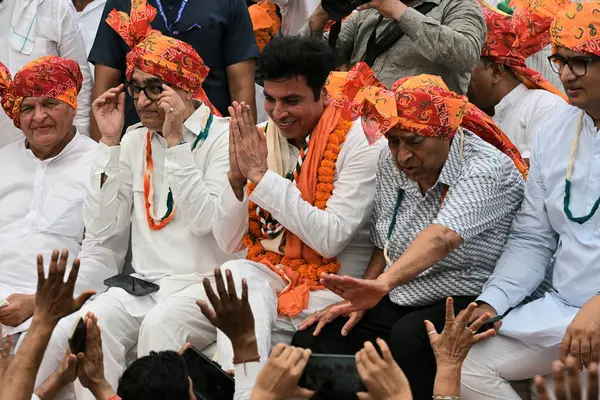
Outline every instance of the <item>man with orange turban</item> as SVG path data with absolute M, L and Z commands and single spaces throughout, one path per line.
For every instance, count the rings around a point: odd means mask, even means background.
M 78 132 L 73 125 L 83 79 L 79 66 L 75 61 L 54 56 L 48 56 L 31 61 L 12 77 L 8 69 L 0 62 L 0 96 L 3 109 L 22 133 L 22 138 L 0 149 L 0 170 L 4 173 L 0 184 L 0 289 L 0 324 L 3 336 L 12 335 L 22 343 L 34 312 L 34 299 L 37 286 L 36 260 L 39 253 L 47 260 L 54 249 L 64 249 L 70 265 L 76 256 L 80 259 L 81 266 L 75 292 L 80 293 L 86 290 L 104 291 L 104 279 L 115 274 L 121 266 L 127 250 L 128 229 L 110 239 L 96 237 L 84 229 L 82 205 L 91 168 L 97 148 L 96 142 Z M 52 362 L 47 371 L 40 372 L 37 381 L 38 386 L 52 373 L 63 358 L 64 353 Z
M 340 92 L 344 96 L 338 104 L 350 115 L 362 115 L 364 130 L 371 141 L 384 134 L 388 141 L 388 148 L 381 153 L 377 168 L 377 186 L 371 223 L 371 238 L 374 248 L 369 266 L 362 279 L 321 274 L 321 283 L 345 300 L 321 311 L 305 321 L 294 338 L 292 345 L 310 348 L 316 353 L 355 354 L 368 341 L 387 337 L 393 356 L 408 378 L 414 399 L 432 398 L 436 364 L 423 321 L 430 320 L 439 332 L 445 324 L 446 297 L 453 296 L 456 310 L 464 309 L 474 300 L 491 273 L 506 239 L 514 215 L 521 201 L 527 168 L 517 150 L 491 119 L 461 96 L 450 91 L 439 77 L 430 75 L 402 78 L 389 90 L 378 83 L 366 65 L 360 63 L 348 74 L 346 83 L 338 83 L 344 73 L 337 73 L 330 77 L 330 93 Z M 456 395 L 449 393 L 434 393 L 441 395 Z
M 484 344 L 473 347 L 464 363 L 462 377 L 462 396 L 467 399 L 520 399 L 509 383 L 551 373 L 554 359 L 582 368 L 600 360 L 600 215 L 597 211 L 600 205 L 600 34 L 600 1 L 574 2 L 558 11 L 550 29 L 554 53 L 549 60 L 562 81 L 571 106 L 563 109 L 542 125 L 533 143 L 531 158 L 531 171 L 525 188 L 525 198 L 512 226 L 508 241 L 492 275 L 479 298 L 478 314 L 505 315 L 497 337 Z M 552 290 L 525 304 L 520 304 L 534 292 L 547 273 L 551 275 Z
M 219 194 L 227 184 L 229 121 L 221 117 L 208 99 L 202 87 L 209 70 L 195 50 L 188 44 L 162 34 L 149 25 L 158 12 L 143 0 L 133 0 L 130 15 L 114 10 L 109 15 L 107 21 L 132 48 L 127 55 L 126 82 L 106 92 L 93 102 L 92 110 L 102 135 L 84 203 L 84 215 L 87 231 L 98 235 L 111 236 L 132 225 L 132 266 L 136 277 L 146 282 L 131 283 L 128 277 L 117 277 L 105 292 L 81 312 L 93 311 L 103 323 L 104 364 L 108 380 L 115 389 L 126 363 L 125 356 L 136 345 L 138 356 L 148 355 L 150 351 L 177 350 L 189 341 L 201 350 L 216 339 L 217 330 L 201 315 L 195 299 L 206 299 L 201 279 L 226 261 L 235 257 L 219 250 L 211 228 Z M 121 140 L 121 134 L 125 118 L 125 91 L 133 98 L 141 123 L 130 127 Z M 67 338 L 55 336 L 50 345 L 66 351 Z M 85 398 L 84 390 L 76 383 L 78 398 Z
M 468 95 L 470 101 L 491 116 L 498 125 L 513 142 L 524 158 L 528 160 L 533 138 L 540 125 L 566 105 L 565 96 L 538 72 L 526 66 L 526 59 L 540 51 L 550 43 L 550 25 L 554 14 L 563 0 L 515 0 L 515 10 L 512 16 L 492 7 L 483 0 L 479 0 L 487 25 L 487 37 L 482 49 L 481 58 L 471 76 Z

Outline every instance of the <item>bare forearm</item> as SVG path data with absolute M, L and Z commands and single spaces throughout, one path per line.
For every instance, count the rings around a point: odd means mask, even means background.
M 422 231 L 408 247 L 401 257 L 397 259 L 389 269 L 378 278 L 382 280 L 392 288 L 396 287 L 411 280 L 434 265 L 448 256 L 451 252 L 462 244 L 462 239 L 455 233 L 441 225 L 430 225 Z
M 55 398 L 58 394 L 66 385 L 62 381 L 59 373 L 56 370 L 40 387 L 36 389 L 34 393 L 42 400 L 50 400 Z
M 448 367 L 442 366 L 438 366 L 437 372 L 434 384 L 434 395 L 439 396 L 460 396 L 461 368 L 460 364 L 459 366 Z
M 363 276 L 363 279 L 372 280 L 377 279 L 383 272 L 385 268 L 386 264 L 385 258 L 382 250 L 378 248 L 374 248 L 370 261 L 366 270 Z
M 23 343 L 12 362 L 4 377 L 0 398 L 4 399 L 19 400 L 29 400 L 34 390 L 35 379 L 46 348 L 53 330 L 56 324 L 38 320 L 34 317 L 31 326 Z

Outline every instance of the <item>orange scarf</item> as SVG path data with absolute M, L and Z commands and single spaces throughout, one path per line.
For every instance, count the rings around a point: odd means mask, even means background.
M 309 294 L 311 290 L 320 290 L 319 278 L 321 273 L 338 273 L 340 266 L 336 259 L 325 259 L 306 244 L 289 230 L 285 230 L 285 250 L 283 255 L 265 250 L 260 241 L 267 238 L 262 234 L 256 212 L 256 205 L 249 202 L 249 226 L 248 233 L 244 238 L 244 243 L 248 250 L 247 259 L 264 264 L 279 275 L 289 285 L 279 294 L 278 309 L 279 314 L 294 317 L 308 306 Z M 307 153 L 296 184 L 304 200 L 318 208 L 324 210 L 333 190 L 333 182 L 336 170 L 336 163 L 340 148 L 353 123 L 341 117 L 342 111 L 336 107 L 329 106 L 325 110 L 311 137 Z M 254 189 L 254 185 L 249 185 L 249 194 Z

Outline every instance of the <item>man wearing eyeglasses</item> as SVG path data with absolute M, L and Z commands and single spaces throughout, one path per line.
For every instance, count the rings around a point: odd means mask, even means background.
M 586 367 L 600 359 L 600 216 L 600 122 L 600 35 L 596 35 L 600 27 L 600 0 L 570 4 L 555 17 L 550 30 L 554 49 L 550 61 L 553 68 L 559 75 L 571 105 L 558 113 L 539 129 L 532 148 L 530 173 L 526 184 L 525 198 L 512 226 L 507 244 L 493 274 L 484 287 L 476 316 L 486 312 L 505 316 L 497 337 L 472 348 L 462 370 L 462 394 L 464 399 L 521 399 L 510 385 L 510 381 L 529 379 L 536 375 L 550 374 L 554 359 L 565 361 L 568 355 L 574 356 L 578 367 Z M 538 299 L 525 304 L 520 303 L 535 290 L 551 267 L 553 290 Z
M 526 59 L 542 50 L 550 41 L 550 26 L 558 5 L 556 0 L 525 0 L 517 2 L 515 11 L 512 16 L 494 8 L 484 1 L 480 0 L 487 26 L 487 37 L 482 50 L 480 61 L 472 72 L 468 94 L 469 100 L 478 107 L 489 114 L 515 145 L 525 159 L 529 159 L 533 137 L 541 125 L 567 105 L 565 95 L 542 76 L 539 72 L 527 67 Z
M 229 166 L 229 122 L 213 107 L 201 85 L 209 72 L 201 58 L 190 45 L 149 28 L 157 11 L 144 0 L 132 0 L 132 16 L 112 10 L 107 20 L 108 24 L 120 34 L 132 50 L 127 55 L 126 83 L 109 90 L 94 101 L 92 109 L 102 135 L 83 206 L 86 229 L 109 237 L 122 227 L 132 226 L 132 264 L 136 277 L 160 286 L 158 292 L 143 292 L 144 283 L 134 285 L 127 276 L 94 300 L 81 314 L 92 310 L 103 322 L 104 371 L 114 390 L 125 367 L 126 357 L 130 350 L 137 348 L 137 355 L 141 357 L 153 351 L 178 350 L 188 341 L 201 350 L 216 340 L 217 331 L 201 314 L 195 299 L 207 299 L 201 282 L 205 276 L 212 276 L 215 268 L 236 257 L 220 250 L 212 231 L 212 220 L 216 210 L 219 195 L 229 183 L 227 177 Z M 126 135 L 121 138 L 125 117 L 125 90 L 133 99 L 142 123 L 130 127 Z M 72 320 L 66 319 L 51 341 L 52 354 L 64 354 L 67 348 L 67 336 Z M 79 400 L 87 398 L 92 395 L 76 384 L 75 389 Z

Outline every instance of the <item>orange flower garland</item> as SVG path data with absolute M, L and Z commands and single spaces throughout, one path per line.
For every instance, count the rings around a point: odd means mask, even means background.
M 243 239 L 243 244 L 248 250 L 247 259 L 267 265 L 283 265 L 292 269 L 298 273 L 301 279 L 306 279 L 317 283 L 321 273 L 336 274 L 340 268 L 337 258 L 321 259 L 320 264 L 309 264 L 303 259 L 293 259 L 265 250 L 259 241 L 267 238 L 261 233 L 261 227 L 256 214 L 256 204 L 249 202 L 248 208 L 249 222 L 248 232 Z M 336 162 L 343 143 L 352 125 L 351 121 L 340 118 L 339 122 L 329 137 L 325 151 L 317 172 L 317 188 L 314 206 L 322 210 L 326 209 L 326 204 L 332 194 L 334 188 L 333 184 L 336 170 Z M 248 189 L 249 196 L 256 186 L 250 183 Z

